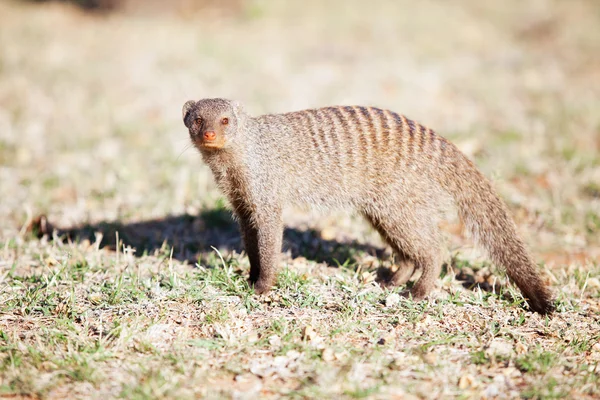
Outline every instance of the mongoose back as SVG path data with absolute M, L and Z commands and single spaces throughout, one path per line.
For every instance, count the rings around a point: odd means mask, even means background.
M 552 293 L 544 283 L 532 258 L 517 233 L 516 227 L 507 210 L 490 183 L 454 145 L 433 131 L 394 112 L 373 107 L 349 106 L 330 107 L 255 117 L 248 115 L 239 103 L 223 99 L 206 99 L 186 102 L 183 108 L 183 119 L 193 142 L 212 171 L 219 187 L 228 198 L 238 221 L 250 263 L 250 282 L 257 293 L 267 292 L 274 285 L 283 232 L 282 207 L 289 203 L 306 203 L 319 207 L 347 208 L 362 213 L 398 255 L 400 267 L 392 279 L 395 284 L 405 284 L 415 269 L 421 269 L 421 275 L 410 291 L 413 299 L 422 299 L 428 295 L 440 273 L 442 263 L 440 234 L 438 226 L 439 209 L 445 197 L 454 202 L 467 229 L 495 263 L 506 268 L 509 278 L 519 287 L 532 310 L 546 315 L 554 309 Z

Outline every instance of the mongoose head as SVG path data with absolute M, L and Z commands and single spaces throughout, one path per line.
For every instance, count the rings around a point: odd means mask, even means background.
M 236 135 L 243 122 L 244 113 L 239 103 L 223 99 L 214 98 L 216 99 L 204 99 L 197 101 L 190 100 L 185 103 L 183 107 L 182 114 L 184 123 L 189 130 L 191 140 L 198 149 L 209 149 L 213 150 L 226 148 L 236 141 Z

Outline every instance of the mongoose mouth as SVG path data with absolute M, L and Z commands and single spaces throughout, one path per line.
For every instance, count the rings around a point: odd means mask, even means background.
M 217 149 L 224 147 L 225 141 L 223 134 L 219 133 L 214 130 L 206 130 L 206 131 L 193 135 L 194 142 L 198 148 Z
M 217 139 L 215 140 L 210 141 L 206 140 L 203 140 L 198 143 L 197 143 L 199 147 L 209 149 L 220 149 L 224 147 L 224 141 L 222 140 Z

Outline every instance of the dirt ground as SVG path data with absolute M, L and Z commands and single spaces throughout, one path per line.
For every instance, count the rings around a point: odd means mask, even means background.
M 600 15 L 596 1 L 537 0 L 528 2 L 428 1 L 187 1 L 143 7 L 136 3 L 110 12 L 88 12 L 64 2 L 0 1 L 0 397 L 19 398 L 375 398 L 600 398 Z M 390 108 L 433 128 L 458 145 L 493 181 L 557 296 L 557 313 L 547 318 L 528 311 L 518 290 L 472 244 L 453 215 L 445 225 L 447 261 L 435 292 L 426 302 L 413 302 L 397 295 L 405 288 L 381 289 L 377 275 L 395 261 L 376 234 L 360 218 L 337 212 L 322 215 L 305 209 L 286 209 L 285 245 L 277 287 L 265 298 L 254 295 L 246 283 L 249 266 L 227 206 L 190 141 L 180 115 L 185 100 L 220 96 L 240 100 L 253 115 L 337 104 L 360 104 Z

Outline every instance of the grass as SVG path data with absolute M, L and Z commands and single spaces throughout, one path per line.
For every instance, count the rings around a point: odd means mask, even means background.
M 462 0 L 458 2 L 380 2 L 366 9 L 360 2 L 297 3 L 229 2 L 219 10 L 217 2 L 186 3 L 158 13 L 148 10 L 90 14 L 63 3 L 0 2 L 0 397 L 31 398 L 394 398 L 595 398 L 600 396 L 600 164 L 599 119 L 600 22 L 592 1 L 496 4 Z M 232 218 L 207 169 L 189 145 L 179 112 L 186 99 L 219 96 L 241 99 L 252 114 L 334 104 L 371 104 L 394 109 L 427 124 L 458 144 L 494 182 L 557 296 L 557 313 L 547 318 L 528 312 L 519 291 L 507 283 L 505 275 L 479 255 L 452 216 L 446 225 L 448 258 L 435 293 L 427 302 L 414 302 L 398 295 L 406 288 L 382 289 L 376 282 L 382 269 L 392 267 L 394 259 L 374 232 L 357 217 L 339 213 L 324 215 L 292 208 L 285 211 L 284 251 L 276 286 L 268 296 L 254 296 L 246 281 L 250 269 Z

